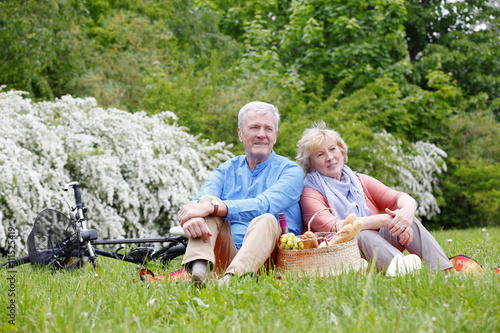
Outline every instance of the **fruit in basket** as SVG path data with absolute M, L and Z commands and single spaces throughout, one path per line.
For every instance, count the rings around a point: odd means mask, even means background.
M 294 250 L 292 249 L 298 250 L 300 246 L 298 243 L 299 243 L 300 239 L 292 233 L 289 233 L 281 235 L 279 244 L 280 248 L 288 250 Z
M 364 224 L 364 222 L 359 219 L 355 219 L 354 223 L 346 225 L 344 224 L 340 230 L 336 233 L 332 240 L 328 242 L 329 245 L 333 245 L 342 243 L 347 242 L 355 238 L 357 235 L 361 230 Z

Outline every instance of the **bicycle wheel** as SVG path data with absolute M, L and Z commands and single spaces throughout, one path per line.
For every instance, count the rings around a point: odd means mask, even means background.
M 28 251 L 31 265 L 38 266 L 48 266 L 55 269 L 62 269 L 70 271 L 82 265 L 82 259 L 84 255 L 84 248 L 80 246 L 79 237 L 79 230 L 74 222 L 63 214 L 55 210 L 49 209 L 44 209 L 36 218 L 31 232 L 28 237 Z

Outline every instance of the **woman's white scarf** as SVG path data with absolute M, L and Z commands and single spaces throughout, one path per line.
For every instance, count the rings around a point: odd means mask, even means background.
M 343 166 L 341 181 L 323 175 L 316 171 L 308 173 L 304 182 L 304 186 L 309 187 L 321 193 L 328 201 L 330 208 L 333 208 L 337 213 L 339 219 L 345 219 L 349 213 L 353 213 L 358 217 L 370 216 L 373 213 L 368 209 L 362 187 L 355 173 L 345 164 Z

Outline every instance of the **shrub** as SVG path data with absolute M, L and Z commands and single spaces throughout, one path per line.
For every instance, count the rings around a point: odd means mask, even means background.
M 53 208 L 66 212 L 62 189 L 65 184 L 71 181 L 80 182 L 84 204 L 89 210 L 87 216 L 90 227 L 97 229 L 101 238 L 112 237 L 143 237 L 161 234 L 176 222 L 175 217 L 179 208 L 193 197 L 211 171 L 222 161 L 233 156 L 225 143 L 212 143 L 187 133 L 186 129 L 177 125 L 177 117 L 171 112 L 167 111 L 148 117 L 145 112 L 131 113 L 116 109 L 102 109 L 93 98 L 80 99 L 67 96 L 51 101 L 36 103 L 23 96 L 24 92 L 14 91 L 3 92 L 0 86 L 0 133 L 0 232 L 0 251 L 6 251 L 6 231 L 9 225 L 17 229 L 17 253 L 22 252 L 36 214 L 44 208 Z

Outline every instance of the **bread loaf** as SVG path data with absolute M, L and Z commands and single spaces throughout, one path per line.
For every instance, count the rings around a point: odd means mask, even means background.
M 346 218 L 344 220 L 343 226 L 350 225 L 348 224 L 352 224 L 354 223 L 356 219 L 356 215 L 353 213 L 349 213 L 351 214 L 348 214 Z
M 304 247 L 304 249 L 317 248 L 318 246 L 317 238 L 316 237 L 314 233 L 310 231 L 307 231 L 303 234 L 302 239 L 302 243 Z
M 302 238 L 305 239 L 312 239 L 312 238 L 316 239 L 316 238 L 315 234 L 311 231 L 308 231 L 304 232 L 304 233 Z
M 355 226 L 355 229 L 354 234 L 352 238 L 353 240 L 362 229 L 364 225 L 364 222 L 362 220 L 358 219 L 357 218 L 353 225 Z
M 359 219 L 357 219 L 351 224 L 344 224 L 340 231 L 336 233 L 332 240 L 327 244 L 332 245 L 333 245 L 342 243 L 347 242 L 355 238 L 357 235 L 361 230 L 364 224 L 364 222 Z

